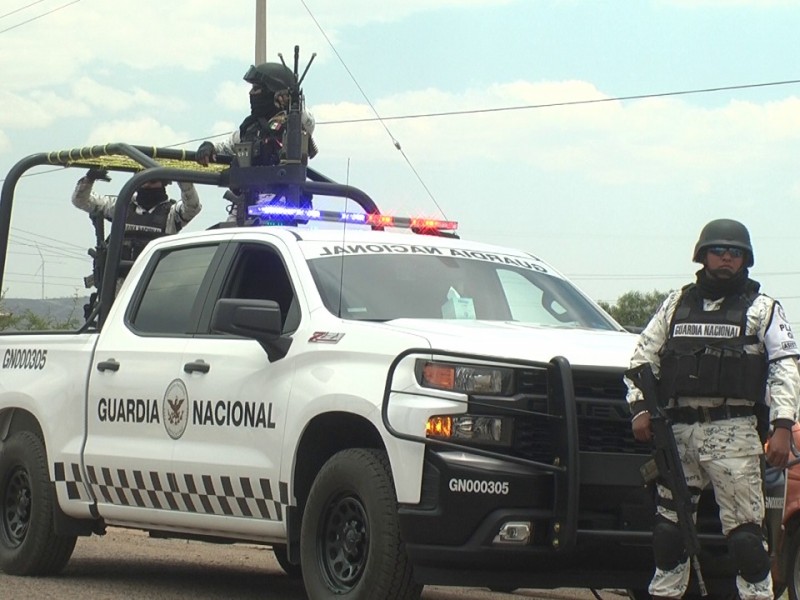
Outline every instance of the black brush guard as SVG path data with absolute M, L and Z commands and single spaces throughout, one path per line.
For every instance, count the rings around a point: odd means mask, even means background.
M 455 450 L 523 465 L 539 472 L 552 474 L 552 528 L 550 533 L 553 551 L 568 552 L 575 548 L 577 536 L 579 487 L 579 472 L 578 424 L 572 375 L 570 365 L 566 358 L 558 356 L 546 363 L 493 357 L 421 348 L 405 350 L 395 358 L 389 369 L 382 405 L 382 419 L 385 427 L 393 436 L 407 441 L 420 442 L 430 446 Z M 392 394 L 420 395 L 419 391 L 407 392 L 391 389 L 396 369 L 401 361 L 410 355 L 482 364 L 497 364 L 540 371 L 546 374 L 548 412 L 510 408 L 503 411 L 510 415 L 529 416 L 545 420 L 558 432 L 552 436 L 554 442 L 552 462 L 544 462 L 487 449 L 428 437 L 400 432 L 391 423 L 389 417 L 389 405 Z M 471 406 L 483 406 L 497 409 L 495 404 L 484 404 L 475 400 L 465 400 Z M 430 397 L 442 398 L 431 392 Z

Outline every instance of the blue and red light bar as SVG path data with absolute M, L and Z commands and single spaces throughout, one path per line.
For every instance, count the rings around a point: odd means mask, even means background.
M 307 221 L 311 220 L 354 224 L 369 225 L 375 228 L 393 227 L 402 228 L 408 228 L 419 231 L 456 231 L 458 222 L 424 218 L 412 218 L 372 213 L 360 213 L 320 210 L 316 209 L 265 204 L 256 204 L 248 207 L 248 216 L 261 218 L 273 221 Z

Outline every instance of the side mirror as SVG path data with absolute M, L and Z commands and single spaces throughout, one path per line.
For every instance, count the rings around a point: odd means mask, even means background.
M 259 342 L 267 353 L 270 362 L 283 358 L 286 354 L 292 342 L 291 338 L 281 336 L 283 323 L 280 308 L 277 302 L 270 300 L 240 299 L 219 299 L 216 304 L 211 319 L 211 327 L 212 331 L 235 335 L 253 339 Z

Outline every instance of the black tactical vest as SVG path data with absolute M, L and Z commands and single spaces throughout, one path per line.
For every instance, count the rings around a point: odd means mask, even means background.
M 278 114 L 271 118 L 245 119 L 240 128 L 240 139 L 242 143 L 252 143 L 250 164 L 253 166 L 279 165 L 281 152 L 283 149 L 283 139 L 286 117 L 286 112 Z
M 176 203 L 173 199 L 159 203 L 152 211 L 140 213 L 135 210 L 137 205 L 132 203 L 128 211 L 123 242 L 121 259 L 127 261 L 134 261 L 150 241 L 165 235 L 168 217 L 172 206 Z M 180 229 L 179 224 L 175 224 Z
M 746 312 L 757 296 L 757 289 L 726 297 L 717 311 L 703 311 L 703 300 L 694 285 L 684 287 L 669 326 L 668 338 L 660 354 L 661 362 L 659 385 L 659 398 L 663 405 L 673 398 L 690 396 L 697 397 L 740 398 L 759 403 L 765 403 L 767 368 L 766 357 L 764 353 L 749 354 L 744 351 L 744 346 L 758 343 L 757 335 L 746 335 Z

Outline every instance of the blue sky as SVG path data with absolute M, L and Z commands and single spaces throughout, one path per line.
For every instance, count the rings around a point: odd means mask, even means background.
M 675 289 L 693 278 L 692 248 L 704 223 L 719 216 L 740 219 L 751 229 L 757 262 L 751 273 L 767 292 L 784 301 L 790 321 L 800 325 L 800 268 L 795 267 L 800 193 L 800 83 L 620 101 L 613 98 L 799 80 L 800 0 L 403 0 L 267 0 L 267 58 L 291 57 L 295 43 L 301 47 L 301 64 L 317 53 L 304 85 L 307 103 L 318 123 L 315 135 L 321 152 L 311 165 L 329 176 L 365 189 L 385 212 L 446 217 L 459 222 L 462 237 L 515 247 L 535 253 L 569 276 L 594 299 L 613 301 L 627 290 Z M 255 0 L 164 2 L 157 0 L 4 0 L 0 18 L 0 179 L 17 160 L 33 153 L 108 142 L 197 147 L 198 141 L 231 132 L 248 112 L 247 85 L 240 79 L 254 58 Z M 87 217 L 69 204 L 70 192 L 80 172 L 69 170 L 29 176 L 19 188 L 4 286 L 9 297 L 70 296 L 91 264 L 84 253 L 94 238 Z M 365 118 L 390 117 L 586 101 L 607 101 L 554 107 L 344 124 L 337 121 Z M 202 229 L 224 218 L 220 189 L 200 189 L 204 210 L 189 229 Z M 98 190 L 115 194 L 124 181 L 119 175 Z

